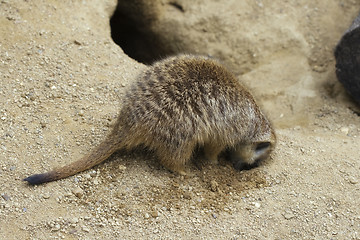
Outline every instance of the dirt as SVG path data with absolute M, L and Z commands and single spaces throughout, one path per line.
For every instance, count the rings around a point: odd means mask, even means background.
M 123 93 L 145 66 L 127 56 L 111 37 L 109 21 L 116 7 L 116 1 L 13 1 L 1 0 L 0 5 L 0 219 L 0 239 L 262 239 L 360 239 L 360 136 L 359 109 L 336 79 L 333 49 L 360 9 L 360 1 L 354 0 L 282 1 L 212 1 L 206 4 L 202 1 L 161 1 L 162 10 L 161 17 L 152 27 L 161 41 L 167 41 L 170 48 L 217 57 L 236 74 L 239 80 L 249 87 L 262 107 L 274 124 L 278 139 L 277 148 L 269 161 L 254 170 L 237 172 L 223 158 L 217 166 L 206 166 L 200 170 L 190 163 L 188 169 L 193 175 L 186 177 L 174 175 L 159 165 L 152 153 L 140 149 L 132 152 L 118 152 L 103 164 L 72 177 L 39 186 L 29 186 L 21 180 L 30 174 L 39 173 L 73 161 L 87 152 L 105 137 L 112 125 L 122 104 Z

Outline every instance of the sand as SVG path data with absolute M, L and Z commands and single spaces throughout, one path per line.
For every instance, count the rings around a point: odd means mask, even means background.
M 188 169 L 194 175 L 184 178 L 173 174 L 162 167 L 151 153 L 139 149 L 129 153 L 118 152 L 103 164 L 72 177 L 39 186 L 28 186 L 22 179 L 31 174 L 43 172 L 73 161 L 85 154 L 105 137 L 115 120 L 127 88 L 145 66 L 128 56 L 111 38 L 109 21 L 116 7 L 116 1 L 14 1 L 2 0 L 0 4 L 0 223 L 1 239 L 335 239 L 360 239 L 360 134 L 359 109 L 336 79 L 333 49 L 360 10 L 360 0 L 281 1 L 270 1 L 174 1 L 170 4 L 162 1 L 159 19 L 150 27 L 169 52 L 186 52 L 210 55 L 220 59 L 252 92 L 275 126 L 278 138 L 277 147 L 269 162 L 255 169 L 239 172 L 234 170 L 228 162 L 221 160 L 219 165 L 206 167 L 200 170 L 190 163 Z

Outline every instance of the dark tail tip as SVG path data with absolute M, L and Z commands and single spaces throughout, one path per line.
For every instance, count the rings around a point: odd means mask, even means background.
M 41 174 L 35 174 L 28 177 L 24 179 L 23 180 L 23 181 L 27 181 L 30 185 L 36 185 L 41 184 L 43 183 L 52 181 L 51 175 L 48 173 L 45 173 Z

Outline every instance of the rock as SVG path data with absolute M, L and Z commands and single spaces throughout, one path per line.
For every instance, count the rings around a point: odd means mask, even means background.
M 336 47 L 335 51 L 336 65 L 336 74 L 338 79 L 343 85 L 347 91 L 354 99 L 360 105 L 360 16 L 359 14 L 350 27 L 345 33 L 340 41 Z

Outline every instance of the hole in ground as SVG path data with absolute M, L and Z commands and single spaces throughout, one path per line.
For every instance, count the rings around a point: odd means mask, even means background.
M 116 10 L 110 20 L 111 36 L 114 42 L 119 45 L 128 56 L 144 64 L 150 64 L 155 61 L 176 53 L 175 51 L 171 50 L 168 44 L 164 44 L 165 40 L 158 34 L 153 31 L 153 23 L 158 18 L 159 7 L 156 3 L 160 1 L 149 2 L 141 0 L 134 0 L 133 2 L 129 1 L 119 1 Z

